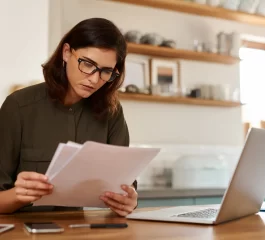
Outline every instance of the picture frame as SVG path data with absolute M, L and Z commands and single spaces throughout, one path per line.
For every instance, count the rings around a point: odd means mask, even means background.
M 141 90 L 148 89 L 150 88 L 150 67 L 149 65 L 150 63 L 148 59 L 137 56 L 127 55 L 125 63 L 125 72 L 124 81 L 122 87 L 124 88 L 129 85 L 134 85 Z
M 181 89 L 181 73 L 180 62 L 179 60 L 175 60 L 161 59 L 154 58 L 150 60 L 151 81 L 150 79 L 150 81 L 152 92 L 152 94 L 159 94 L 156 89 L 160 87 L 160 94 L 161 92 L 161 88 L 168 88 Z M 165 94 L 170 95 L 170 93 L 165 91 Z M 166 90 L 169 91 L 169 89 Z

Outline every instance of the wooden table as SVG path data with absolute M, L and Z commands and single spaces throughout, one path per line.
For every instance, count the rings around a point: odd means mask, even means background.
M 0 235 L 0 239 L 17 240 L 21 240 L 32 239 L 36 240 L 49 239 L 55 240 L 66 239 L 72 240 L 77 239 L 100 239 L 119 240 L 123 239 L 130 240 L 142 239 L 155 240 L 161 239 L 166 240 L 180 240 L 197 240 L 220 239 L 224 240 L 265 239 L 265 213 L 259 213 L 249 217 L 215 226 L 198 225 L 192 224 L 158 222 L 129 220 L 115 216 L 114 214 L 106 210 L 91 211 L 63 212 L 27 213 L 23 213 L 11 215 L 0 215 L 0 224 L 9 223 L 15 224 L 15 229 Z M 23 222 L 27 221 L 54 221 L 65 228 L 65 232 L 53 234 L 28 234 L 23 228 Z M 127 222 L 129 227 L 125 229 L 70 229 L 67 225 L 75 223 L 95 223 L 118 222 L 120 223 Z M 139 209 L 135 211 L 147 210 L 145 209 Z

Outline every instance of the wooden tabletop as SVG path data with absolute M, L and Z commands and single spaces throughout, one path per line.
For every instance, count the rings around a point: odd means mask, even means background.
M 54 240 L 67 239 L 71 240 L 76 239 L 100 239 L 119 240 L 123 239 L 130 240 L 142 239 L 153 240 L 157 240 L 161 239 L 166 240 L 178 240 L 182 239 L 189 240 L 194 240 L 198 239 L 202 240 L 218 239 L 226 240 L 265 239 L 265 213 L 259 213 L 255 215 L 215 226 L 198 225 L 194 224 L 157 222 L 145 221 L 129 220 L 115 216 L 114 214 L 106 210 L 91 211 L 62 212 L 28 213 L 22 213 L 11 215 L 0 215 L 0 224 L 15 224 L 15 229 L 9 231 L 4 233 L 0 234 L 0 239 L 18 240 L 35 239 L 33 240 L 52 239 Z M 49 234 L 28 234 L 23 228 L 23 222 L 27 221 L 53 221 L 64 227 L 65 231 L 63 233 Z M 67 225 L 78 223 L 123 223 L 127 222 L 129 228 L 121 229 L 90 229 L 86 228 L 80 229 L 70 229 Z M 147 209 L 139 209 L 135 211 L 141 211 Z

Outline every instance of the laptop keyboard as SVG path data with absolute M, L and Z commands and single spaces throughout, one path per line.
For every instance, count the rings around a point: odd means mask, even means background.
M 214 209 L 208 208 L 210 209 L 207 209 L 196 211 L 180 214 L 176 214 L 171 217 L 183 217 L 200 218 L 212 218 L 216 217 L 217 213 L 218 213 L 218 209 Z

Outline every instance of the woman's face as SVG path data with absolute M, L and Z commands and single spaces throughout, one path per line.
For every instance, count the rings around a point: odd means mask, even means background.
M 116 51 L 108 49 L 103 49 L 91 47 L 76 50 L 71 50 L 69 45 L 65 43 L 63 50 L 63 59 L 66 63 L 66 73 L 68 78 L 69 84 L 69 89 L 66 97 L 65 102 L 66 103 L 72 104 L 84 98 L 88 98 L 90 96 L 104 85 L 111 76 L 113 70 L 116 64 Z M 97 68 L 104 69 L 101 73 L 99 71 L 95 71 Z

